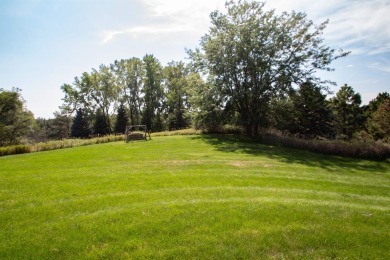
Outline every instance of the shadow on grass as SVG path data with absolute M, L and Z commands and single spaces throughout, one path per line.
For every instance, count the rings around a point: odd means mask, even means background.
M 264 156 L 286 163 L 297 163 L 311 166 L 320 167 L 325 169 L 334 171 L 338 169 L 347 169 L 351 171 L 364 171 L 372 173 L 390 173 L 390 164 L 386 162 L 370 161 L 337 156 L 325 155 L 308 151 L 282 147 L 277 146 L 265 145 L 245 137 L 234 135 L 201 135 L 192 137 L 194 139 L 201 140 L 214 146 L 219 151 L 232 153 L 239 152 L 249 154 L 255 156 Z

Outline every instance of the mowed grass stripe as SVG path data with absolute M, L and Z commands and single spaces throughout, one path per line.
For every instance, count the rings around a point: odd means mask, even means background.
M 156 258 L 216 258 L 221 259 L 244 258 L 367 258 L 389 259 L 390 209 L 390 175 L 388 163 L 328 157 L 307 152 L 255 144 L 245 139 L 229 136 L 175 136 L 155 138 L 151 141 L 128 143 L 121 142 L 0 158 L 0 259 L 31 258 L 87 259 Z
M 203 198 L 216 197 L 233 197 L 231 198 L 222 200 L 240 200 L 240 197 L 244 197 L 243 203 L 246 199 L 253 202 L 258 201 L 281 203 L 297 201 L 316 204 L 320 205 L 337 206 L 343 205 L 349 207 L 363 208 L 381 210 L 390 210 L 390 198 L 381 196 L 358 195 L 347 193 L 329 192 L 314 190 L 293 189 L 262 187 L 189 187 L 167 188 L 152 190 L 138 190 L 123 192 L 112 192 L 104 194 L 97 194 L 80 197 L 75 195 L 72 197 L 66 197 L 52 201 L 46 202 L 40 201 L 38 205 L 32 202 L 22 207 L 15 207 L 16 200 L 5 200 L 1 202 L 1 211 L 6 212 L 10 211 L 14 212 L 36 207 L 42 208 L 54 205 L 70 205 L 75 204 L 74 206 L 88 202 L 107 201 L 130 203 L 135 200 L 140 200 L 150 203 L 158 204 L 159 203 L 166 204 L 171 203 L 166 201 L 160 201 L 161 198 L 166 199 L 173 198 L 172 203 L 176 203 L 176 198 L 188 198 L 180 203 L 194 203 L 194 201 L 202 201 Z M 205 200 L 212 204 L 213 200 Z M 157 200 L 149 202 L 150 198 Z M 221 200 L 214 200 L 218 204 Z M 316 202 L 316 197 L 320 200 Z M 6 211 L 6 207 L 11 208 Z

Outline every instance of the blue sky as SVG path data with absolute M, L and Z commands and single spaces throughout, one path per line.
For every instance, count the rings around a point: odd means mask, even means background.
M 0 0 L 0 88 L 9 89 L 17 87 L 22 89 L 22 95 L 27 102 L 27 108 L 33 112 L 36 117 L 50 118 L 61 103 L 62 93 L 59 87 L 65 83 L 72 83 L 75 77 L 102 64 L 111 64 L 114 60 L 135 57 L 141 58 L 146 54 L 154 54 L 164 65 L 170 61 L 186 60 L 185 48 L 193 48 L 197 46 L 202 35 L 206 33 L 210 25 L 209 13 L 217 9 L 223 11 L 225 1 L 217 0 Z M 320 74 L 324 78 L 336 81 L 338 85 L 334 91 L 346 83 L 362 95 L 363 103 L 369 103 L 379 92 L 390 91 L 390 0 L 268 0 L 266 8 L 275 8 L 277 12 L 296 10 L 306 12 L 309 18 L 318 24 L 329 18 L 330 22 L 323 36 L 330 47 L 337 49 L 342 48 L 353 53 L 347 57 L 337 61 L 332 65 L 337 71 Z

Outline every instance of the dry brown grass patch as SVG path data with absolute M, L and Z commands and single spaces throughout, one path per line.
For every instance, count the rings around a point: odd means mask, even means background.
M 232 162 L 228 162 L 227 165 L 229 165 L 241 168 L 245 168 L 258 166 L 263 167 L 270 167 L 274 166 L 272 164 L 260 163 L 256 161 L 234 161 Z

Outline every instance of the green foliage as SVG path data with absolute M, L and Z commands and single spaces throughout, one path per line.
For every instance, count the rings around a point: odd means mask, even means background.
M 108 119 L 103 113 L 101 109 L 99 109 L 96 111 L 94 124 L 93 130 L 93 134 L 96 135 L 107 135 L 111 133 L 111 128 L 109 124 L 110 121 Z
M 42 118 L 37 118 L 34 123 L 33 130 L 29 133 L 28 137 L 29 141 L 36 142 L 42 142 L 46 141 L 49 137 L 49 134 L 51 125 L 51 121 L 49 118 L 49 120 Z
M 72 114 L 74 112 L 80 107 L 83 102 L 83 98 L 81 94 L 76 88 L 74 88 L 69 84 L 62 84 L 61 89 L 64 94 L 63 101 L 65 102 L 59 107 L 68 112 L 68 114 Z
M 390 94 L 386 92 L 382 92 L 384 93 L 379 93 L 377 97 L 369 102 L 368 106 L 363 107 L 365 118 L 366 116 L 366 127 L 367 131 L 375 141 L 379 139 L 390 141 L 390 136 L 388 132 L 389 130 L 389 119 L 387 113 L 386 105 L 382 105 L 385 103 L 390 101 Z M 380 111 L 378 111 L 380 107 Z
M 32 113 L 25 108 L 23 99 L 21 96 L 19 89 L 14 89 L 11 91 L 7 91 L 0 88 L 0 146 L 11 145 L 19 144 L 23 138 L 27 137 L 28 134 L 33 130 L 34 118 Z
M 364 117 L 360 106 L 361 102 L 361 97 L 359 93 L 355 93 L 352 87 L 345 84 L 340 89 L 336 94 L 336 96 L 331 99 L 332 108 L 334 113 L 334 123 L 336 131 L 340 138 L 351 139 L 354 133 L 361 129 L 362 129 Z
M 164 94 L 162 84 L 163 74 L 162 67 L 159 61 L 152 55 L 145 55 L 143 59 L 144 65 L 145 74 L 143 91 L 144 97 L 144 105 L 143 118 L 142 120 L 143 124 L 153 131 L 162 131 L 164 128 L 162 116 L 163 108 L 163 98 Z
M 29 145 L 12 145 L 14 146 L 10 146 L 0 147 L 0 156 L 13 155 L 17 154 L 30 153 L 31 151 L 31 146 Z
M 297 134 L 299 136 L 307 138 L 326 137 L 332 137 L 332 112 L 326 99 L 326 95 L 321 94 L 321 88 L 310 83 L 303 83 L 299 89 L 291 94 L 292 107 L 286 111 L 287 118 L 283 118 L 286 122 L 290 121 L 290 124 L 287 129 L 293 134 Z
M 369 132 L 374 138 L 375 140 L 382 139 L 390 141 L 390 98 L 388 98 L 381 103 L 375 112 L 372 113 L 370 118 L 368 120 L 367 124 Z
M 123 104 L 124 103 L 121 103 L 117 111 L 117 113 L 114 130 L 115 133 L 121 133 L 121 134 L 125 133 L 126 129 L 126 127 L 128 124 L 128 117 L 127 117 L 125 108 Z
M 189 136 L 157 137 L 148 142 L 127 143 L 119 142 L 0 158 L 1 204 L 0 225 L 0 259 L 7 259 L 249 259 L 389 259 L 390 208 L 389 203 L 390 172 L 388 163 L 319 155 L 308 152 L 258 144 L 246 139 L 233 136 L 212 136 Z
M 68 139 L 56 141 L 50 141 L 42 143 L 37 143 L 30 146 L 30 152 L 34 152 L 47 151 L 67 148 L 71 148 L 75 147 L 92 145 L 112 142 L 123 141 L 124 139 L 124 135 L 107 135 L 103 137 L 99 137 L 84 139 Z
M 387 92 L 381 92 L 383 93 L 379 93 L 375 99 L 371 100 L 366 108 L 366 116 L 370 118 L 371 114 L 378 110 L 379 106 L 383 104 L 385 101 L 390 99 L 390 94 Z
M 293 124 L 294 120 L 294 118 L 292 115 L 294 109 L 293 106 L 292 100 L 289 95 L 280 95 L 282 96 L 277 96 L 272 99 L 270 103 L 271 109 L 271 119 L 270 123 L 272 128 L 285 132 L 286 134 L 290 133 L 289 130 Z
M 66 139 L 62 140 L 50 141 L 36 143 L 29 145 L 20 145 L 0 147 L 0 156 L 12 155 L 19 154 L 37 152 L 55 150 L 59 149 L 76 147 L 81 146 L 113 142 L 122 141 L 124 140 L 124 135 L 106 135 L 108 136 L 85 139 Z
M 195 128 L 200 129 L 207 131 L 212 132 L 226 124 L 233 123 L 234 119 L 234 115 L 232 115 L 231 111 L 227 110 L 220 106 L 221 98 L 211 84 L 207 84 L 201 77 L 198 73 L 191 73 L 188 78 L 188 82 L 189 100 L 191 106 L 190 110 L 192 114 L 193 122 Z
M 259 141 L 264 144 L 281 146 L 309 151 L 323 154 L 365 159 L 376 160 L 386 160 L 390 159 L 390 146 L 372 142 L 361 142 L 363 141 L 348 142 L 337 140 L 325 141 L 327 140 L 312 140 L 302 139 L 295 137 L 290 137 L 272 133 L 263 133 L 263 135 Z
M 63 111 L 59 112 L 54 112 L 54 119 L 51 120 L 51 126 L 49 134 L 49 138 L 52 139 L 66 139 L 70 137 L 70 131 L 72 120 L 71 122 L 71 117 Z
M 153 132 L 152 137 L 169 136 L 187 135 L 200 135 L 204 132 L 202 130 L 198 130 L 190 128 L 189 129 L 185 129 L 170 131 L 166 131 L 154 133 Z
M 66 84 L 62 85 L 62 89 L 65 93 L 64 103 L 63 107 L 76 109 L 81 107 L 89 114 L 94 114 L 99 108 L 103 116 L 106 124 L 109 128 L 108 133 L 111 133 L 110 111 L 115 103 L 118 99 L 120 90 L 115 81 L 115 79 L 112 70 L 107 66 L 101 64 L 99 70 L 93 69 L 91 73 L 84 72 L 81 77 L 76 77 L 73 86 Z
M 190 118 L 188 112 L 189 108 L 188 95 L 188 79 L 189 71 L 183 62 L 170 62 L 164 69 L 164 76 L 166 92 L 166 107 L 168 115 L 168 129 L 172 130 L 176 130 L 190 127 Z
M 324 83 L 313 74 L 319 70 L 332 70 L 329 66 L 332 61 L 349 54 L 341 51 L 337 55 L 334 50 L 323 44 L 322 33 L 328 22 L 315 26 L 312 21 L 308 20 L 306 14 L 293 12 L 278 15 L 272 10 L 267 12 L 264 7 L 265 3 L 241 1 L 237 3 L 231 1 L 226 3 L 227 11 L 226 15 L 215 10 L 211 15 L 211 26 L 208 34 L 202 37 L 199 50 L 188 52 L 195 66 L 206 73 L 219 98 L 215 102 L 223 109 L 230 106 L 234 111 L 239 113 L 239 123 L 246 128 L 246 132 L 249 136 L 257 134 L 259 127 L 269 127 L 270 101 L 273 96 L 289 90 L 293 84 L 300 84 L 309 80 L 316 84 Z
M 121 88 L 121 94 L 123 101 L 127 103 L 129 111 L 131 124 L 135 125 L 139 125 L 141 121 L 141 107 L 143 103 L 141 92 L 143 87 L 142 83 L 144 78 L 144 74 L 143 61 L 138 58 L 130 58 L 132 59 L 116 61 L 111 66 L 116 78 L 116 84 Z
M 79 109 L 78 109 L 75 117 L 72 124 L 71 129 L 71 135 L 72 137 L 81 138 L 86 138 L 90 136 L 91 132 L 88 121 L 87 120 L 85 114 L 81 108 Z
M 60 112 L 56 111 L 54 114 L 54 118 L 52 119 L 36 118 L 34 126 L 33 131 L 28 135 L 29 141 L 34 143 L 39 142 L 43 142 L 49 139 L 52 140 L 57 140 L 66 139 L 70 137 L 70 130 L 72 122 L 72 118 L 69 116 Z

